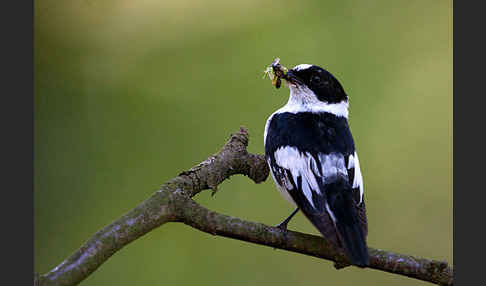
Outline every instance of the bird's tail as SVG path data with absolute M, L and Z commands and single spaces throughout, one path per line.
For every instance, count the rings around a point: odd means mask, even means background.
M 366 235 L 362 225 L 358 217 L 358 213 L 356 207 L 357 202 L 353 198 L 353 191 L 347 179 L 341 177 L 336 179 L 334 182 L 326 184 L 325 189 L 326 199 L 328 206 L 327 211 L 331 217 L 338 234 L 338 238 L 351 262 L 356 266 L 365 267 L 369 265 L 369 256 L 366 241 Z
M 358 224 L 349 225 L 345 225 L 338 223 L 336 224 L 340 236 L 343 241 L 344 247 L 348 256 L 352 263 L 356 265 L 356 266 L 365 267 L 369 265 L 369 256 L 367 247 L 365 239 L 363 232 L 361 228 Z

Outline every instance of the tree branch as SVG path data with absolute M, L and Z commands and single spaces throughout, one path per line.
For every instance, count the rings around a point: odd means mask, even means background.
M 126 245 L 155 228 L 169 222 L 182 222 L 192 227 L 208 233 L 281 249 L 334 261 L 337 269 L 349 266 L 349 262 L 343 254 L 334 250 L 332 246 L 322 237 L 291 231 L 283 231 L 277 228 L 217 213 L 207 209 L 195 202 L 192 197 L 206 189 L 212 189 L 214 194 L 219 184 L 234 174 L 244 174 L 257 183 L 263 182 L 267 177 L 269 172 L 268 167 L 262 155 L 249 154 L 246 150 L 248 143 L 248 132 L 242 127 L 238 133 L 232 135 L 221 151 L 189 170 L 183 172 L 162 186 L 160 190 L 131 211 L 96 233 L 70 257 L 46 274 L 34 276 L 35 285 L 76 285 L 92 273 L 116 252 Z M 377 249 L 369 248 L 370 258 L 370 268 L 410 277 L 442 285 L 453 285 L 453 269 L 445 262 L 420 258 Z

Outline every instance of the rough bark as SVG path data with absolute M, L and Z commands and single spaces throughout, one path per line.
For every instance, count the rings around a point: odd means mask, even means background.
M 162 186 L 160 190 L 129 212 L 95 234 L 71 256 L 49 272 L 42 275 L 36 274 L 34 278 L 35 285 L 76 285 L 91 274 L 110 257 L 124 246 L 157 227 L 169 222 L 181 222 L 204 232 L 317 257 L 335 262 L 336 269 L 349 266 L 349 262 L 343 254 L 336 252 L 330 244 L 322 237 L 291 231 L 283 231 L 278 228 L 217 213 L 206 209 L 191 198 L 205 189 L 212 189 L 213 193 L 217 191 L 217 186 L 226 179 L 235 174 L 244 174 L 257 183 L 263 182 L 268 176 L 269 171 L 263 156 L 248 153 L 246 149 L 248 142 L 248 132 L 242 127 L 238 133 L 234 133 L 219 152 L 191 169 L 180 174 Z M 453 285 L 453 269 L 445 262 L 415 257 L 377 249 L 369 248 L 370 258 L 370 268 L 410 277 L 442 285 Z

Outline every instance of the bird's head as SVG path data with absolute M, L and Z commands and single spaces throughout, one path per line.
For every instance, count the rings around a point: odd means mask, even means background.
M 291 97 L 293 96 L 298 100 L 300 99 L 304 101 L 313 100 L 317 99 L 322 102 L 329 104 L 343 103 L 348 101 L 348 97 L 338 80 L 328 71 L 316 65 L 305 64 L 301 64 L 294 67 L 287 72 L 284 78 L 291 91 Z

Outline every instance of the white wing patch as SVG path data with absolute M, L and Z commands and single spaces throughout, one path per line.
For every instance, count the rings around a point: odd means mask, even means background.
M 357 153 L 355 151 L 354 156 L 352 155 L 349 156 L 348 169 L 353 168 L 354 168 L 354 176 L 352 188 L 359 188 L 360 194 L 360 202 L 357 204 L 361 204 L 361 203 L 363 199 L 364 190 L 362 174 L 361 173 L 359 161 Z
M 327 155 L 319 153 L 318 158 L 321 164 L 322 176 L 317 177 L 313 174 L 319 174 L 316 160 L 307 152 L 300 152 L 296 147 L 285 146 L 277 149 L 274 154 L 275 161 L 281 167 L 289 170 L 295 183 L 297 182 L 297 177 L 302 176 L 302 190 L 309 203 L 315 208 L 312 198 L 312 191 L 321 194 L 318 182 L 321 179 L 321 183 L 325 183 L 328 178 L 341 174 L 347 176 L 347 170 L 345 164 L 344 158 L 342 155 L 333 153 Z M 289 191 L 292 188 L 288 188 Z
M 283 186 L 279 184 L 274 174 L 278 171 L 274 168 L 270 168 L 270 173 L 278 190 L 285 199 L 294 205 L 297 206 L 297 205 L 288 192 L 288 190 L 292 190 L 292 186 L 286 175 L 284 175 L 281 181 L 283 185 Z M 270 161 L 268 158 L 267 162 L 269 166 L 271 166 Z
M 305 196 L 312 206 L 315 208 L 312 198 L 312 193 L 311 189 L 319 193 L 320 193 L 317 181 L 310 168 L 309 168 L 311 160 L 315 166 L 317 164 L 310 154 L 306 153 L 305 154 L 300 152 L 294 147 L 290 147 L 286 146 L 280 148 L 275 151 L 274 156 L 277 164 L 283 168 L 290 170 L 294 182 L 297 183 L 298 176 L 302 176 L 302 190 Z

